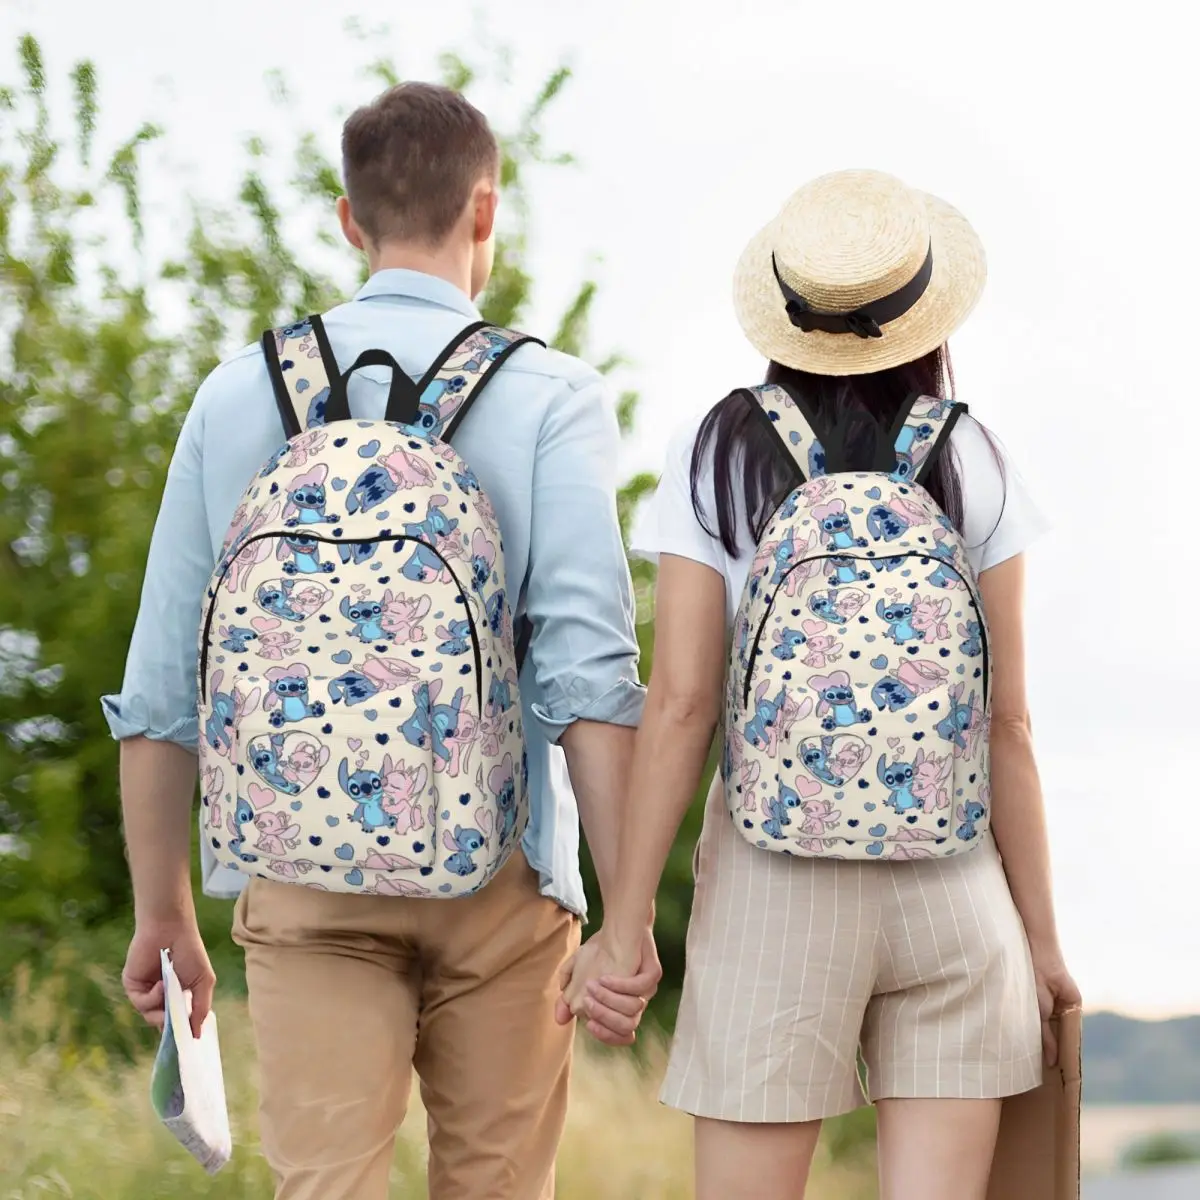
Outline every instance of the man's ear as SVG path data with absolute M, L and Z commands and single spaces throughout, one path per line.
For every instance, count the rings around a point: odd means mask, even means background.
M 356 249 L 361 251 L 365 250 L 364 237 L 361 230 L 355 222 L 347 196 L 339 196 L 336 202 L 336 211 L 344 236 L 348 243 Z
M 498 190 L 495 182 L 489 178 L 483 178 L 477 184 L 473 194 L 474 218 L 474 241 L 481 245 L 487 243 L 493 235 L 499 198 Z

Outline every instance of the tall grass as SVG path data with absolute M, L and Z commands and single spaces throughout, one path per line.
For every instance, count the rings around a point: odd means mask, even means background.
M 215 1178 L 208 1178 L 156 1123 L 148 1101 L 149 1054 L 129 1063 L 65 1035 L 72 1025 L 70 999 L 62 977 L 34 983 L 27 972 L 18 975 L 9 1011 L 0 1019 L 0 1199 L 25 1200 L 66 1197 L 76 1200 L 149 1200 L 202 1197 L 212 1200 L 267 1200 L 272 1194 L 270 1174 L 257 1149 L 253 1053 L 244 1001 L 224 996 L 218 1002 L 227 1089 L 236 1147 L 232 1162 Z M 559 1157 L 559 1200 L 684 1200 L 692 1196 L 690 1119 L 657 1103 L 656 1090 L 665 1062 L 665 1044 L 652 1035 L 642 1056 L 603 1052 L 580 1040 L 568 1125 Z M 810 1200 L 871 1200 L 875 1194 L 869 1153 L 860 1140 L 834 1162 L 828 1145 L 823 1149 L 809 1193 Z M 416 1092 L 398 1141 L 392 1177 L 392 1196 L 426 1198 L 424 1119 Z M 96 983 L 113 991 L 113 1003 L 122 1003 L 112 983 L 99 978 Z M 844 1125 L 833 1145 L 846 1142 Z

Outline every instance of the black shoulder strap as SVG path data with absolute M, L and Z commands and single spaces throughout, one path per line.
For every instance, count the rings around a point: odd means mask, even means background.
M 877 468 L 887 472 L 898 482 L 917 484 L 927 476 L 948 440 L 955 424 L 968 410 L 966 405 L 954 400 L 915 395 L 908 398 L 899 411 L 890 436 L 883 449 L 887 459 L 877 464 Z
M 314 315 L 301 321 L 263 333 L 261 343 L 277 406 L 286 435 L 290 439 L 305 429 L 325 424 L 330 397 L 334 390 L 344 391 L 333 354 L 320 316 Z
M 816 430 L 815 421 L 791 392 L 778 384 L 763 384 L 752 388 L 740 389 L 750 400 L 752 404 L 765 418 L 787 454 L 793 461 L 799 473 L 801 482 L 827 474 L 833 469 L 827 462 L 826 448 Z
M 526 343 L 545 344 L 539 339 L 514 331 L 478 322 L 466 328 L 446 349 L 417 385 L 420 412 L 419 425 L 424 433 L 448 442 L 464 420 L 472 404 L 495 373 L 513 352 Z

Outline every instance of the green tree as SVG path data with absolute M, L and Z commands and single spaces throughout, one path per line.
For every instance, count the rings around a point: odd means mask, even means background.
M 98 77 L 90 63 L 70 71 L 73 140 L 55 137 L 49 81 L 41 47 L 29 36 L 19 41 L 20 85 L 0 91 L 0 732 L 0 894 L 0 981 L 20 959 L 119 963 L 131 903 L 120 829 L 115 753 L 97 699 L 120 684 L 151 528 L 174 439 L 196 385 L 227 351 L 272 324 L 332 305 L 364 269 L 324 227 L 341 182 L 311 134 L 286 147 L 250 138 L 237 198 L 182 207 L 171 219 L 184 234 L 170 259 L 156 262 L 145 250 L 141 173 L 161 129 L 148 123 L 114 146 L 100 150 Z M 570 77 L 560 68 L 530 97 L 514 127 L 500 132 L 506 201 L 495 274 L 482 306 L 486 318 L 520 326 L 535 288 L 524 264 L 532 215 L 528 181 L 534 168 L 571 162 L 544 146 L 543 117 Z M 583 281 L 551 341 L 568 352 L 584 353 L 596 284 Z M 504 71 L 503 53 L 481 68 L 449 53 L 439 61 L 444 81 L 470 92 L 489 72 Z M 653 647 L 648 610 L 653 571 L 636 563 L 646 662 Z M 227 943 L 228 905 L 201 910 L 215 950 Z M 654 479 L 640 474 L 620 496 L 624 524 Z M 687 901 L 664 903 L 664 927 L 681 943 Z M 620 398 L 621 426 L 631 429 L 638 399 L 629 391 Z M 377 83 L 397 80 L 396 67 L 384 60 L 369 68 Z M 284 227 L 312 227 L 311 238 L 285 237 Z M 185 314 L 175 329 L 160 317 L 163 311 Z M 601 366 L 613 372 L 623 364 L 612 355 Z M 286 85 L 275 76 L 275 91 L 286 101 Z M 270 182 L 287 171 L 286 187 Z M 221 965 L 236 975 L 236 960 Z

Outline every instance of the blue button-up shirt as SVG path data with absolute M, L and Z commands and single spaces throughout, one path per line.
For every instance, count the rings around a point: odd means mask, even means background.
M 531 820 L 522 845 L 546 895 L 582 916 L 584 899 L 578 861 L 578 818 L 558 737 L 577 718 L 636 726 L 644 697 L 638 681 L 631 584 L 614 504 L 620 435 L 610 392 L 599 373 L 573 357 L 528 343 L 506 361 L 454 436 L 455 447 L 474 471 L 496 509 L 505 549 L 506 589 L 532 621 L 533 638 L 520 682 L 528 747 Z M 244 489 L 284 438 L 261 349 L 255 344 L 218 367 L 199 388 L 174 451 L 150 552 L 121 694 L 102 698 L 110 727 L 117 739 L 143 735 L 197 748 L 197 642 L 202 596 Z M 347 366 L 368 348 L 385 348 L 415 380 L 479 313 L 465 295 L 446 280 L 393 268 L 375 274 L 352 301 L 326 314 L 325 324 L 336 360 Z M 390 374 L 385 368 L 367 367 L 355 373 L 348 387 L 353 416 L 382 419 Z M 203 837 L 204 890 L 211 895 L 236 896 L 246 879 L 214 862 Z

